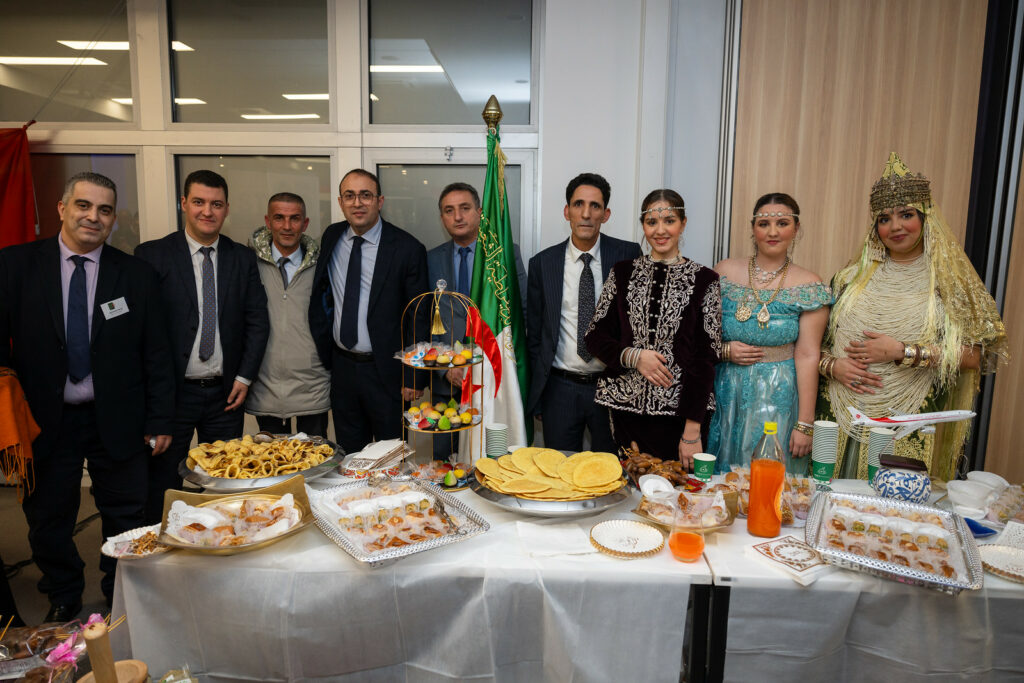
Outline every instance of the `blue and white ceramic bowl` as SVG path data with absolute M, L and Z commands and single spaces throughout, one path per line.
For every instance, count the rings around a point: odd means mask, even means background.
M 882 497 L 914 503 L 925 503 L 929 498 L 931 491 L 931 481 L 926 473 L 909 470 L 880 468 L 872 481 L 872 486 L 876 493 Z

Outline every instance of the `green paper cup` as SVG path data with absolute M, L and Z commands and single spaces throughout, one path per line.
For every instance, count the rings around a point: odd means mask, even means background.
M 716 456 L 705 453 L 694 454 L 694 477 L 701 481 L 708 482 L 711 480 L 715 468 Z
M 812 461 L 812 476 L 817 482 L 827 483 L 831 482 L 834 472 L 835 466 L 835 462 L 826 462 Z
M 869 483 L 873 482 L 873 480 L 880 467 L 877 465 L 868 464 L 868 476 L 867 478 Z

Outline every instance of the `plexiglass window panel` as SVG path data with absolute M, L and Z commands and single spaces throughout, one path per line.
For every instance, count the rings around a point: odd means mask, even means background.
M 117 187 L 117 210 L 115 223 L 107 243 L 130 254 L 140 241 L 139 206 L 135 156 L 130 154 L 79 154 L 31 153 L 31 164 L 39 227 L 39 239 L 55 236 L 62 228 L 56 204 L 61 200 L 66 180 L 77 173 L 89 171 L 101 174 L 111 179 Z
M 171 50 L 173 121 L 203 123 L 287 123 L 328 123 L 329 92 L 327 6 L 326 0 L 290 0 L 286 2 L 248 1 L 169 0 L 168 7 L 171 40 L 188 45 L 191 51 Z
M 503 124 L 530 124 L 532 0 L 449 0 L 443 3 L 418 0 L 369 0 L 370 65 L 370 122 L 377 124 L 480 124 L 483 107 L 492 93 L 498 98 L 504 113 Z
M 486 165 L 456 165 L 382 164 L 377 167 L 385 200 L 381 215 L 390 222 L 408 231 L 430 249 L 450 239 L 441 222 L 438 204 L 440 193 L 446 185 L 455 182 L 466 182 L 473 186 L 482 195 L 486 170 Z M 509 164 L 505 168 L 505 177 L 511 227 L 514 241 L 519 242 L 520 229 L 521 166 Z
M 338 193 L 330 188 L 330 169 L 329 156 L 310 157 L 218 155 L 178 155 L 176 161 L 178 215 L 179 229 L 184 229 L 184 224 L 180 209 L 180 199 L 185 178 L 193 171 L 207 169 L 217 172 L 224 177 L 228 185 L 229 213 L 221 232 L 240 244 L 247 244 L 255 229 L 265 225 L 264 219 L 269 198 L 278 192 L 291 192 L 303 198 L 310 221 L 306 234 L 318 240 L 331 219 L 331 203 Z
M 24 0 L 0 0 L 0 121 L 25 122 L 32 119 L 48 122 L 108 122 L 131 121 L 133 116 L 126 3 L 122 0 L 48 0 L 44 2 L 28 2 Z

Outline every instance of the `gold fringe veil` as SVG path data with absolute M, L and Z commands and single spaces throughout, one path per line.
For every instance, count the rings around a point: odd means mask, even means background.
M 921 175 L 913 175 L 894 151 L 890 156 L 883 175 L 872 189 L 871 221 L 859 256 L 836 274 L 832 285 L 836 296 L 823 347 L 839 357 L 843 349 L 832 349 L 835 332 L 848 310 L 857 305 L 858 299 L 887 253 L 875 227 L 878 216 L 883 210 L 909 205 L 924 215 L 923 230 L 924 256 L 927 260 L 930 293 L 925 329 L 921 339 L 904 341 L 931 345 L 940 350 L 940 364 L 929 371 L 934 373 L 933 387 L 948 397 L 939 410 L 971 410 L 978 389 L 979 373 L 975 370 L 960 372 L 962 347 L 977 347 L 981 353 L 980 370 L 982 374 L 994 373 L 1008 358 L 1006 331 L 995 302 L 951 231 L 938 206 L 932 202 L 927 180 Z M 969 420 L 941 425 L 944 429 L 936 434 L 936 445 L 942 452 L 934 454 L 932 474 L 944 479 L 951 478 L 970 427 Z M 833 413 L 845 412 L 845 406 L 833 406 Z

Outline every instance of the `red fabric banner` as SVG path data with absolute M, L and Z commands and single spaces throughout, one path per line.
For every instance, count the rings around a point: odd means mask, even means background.
M 476 344 L 480 346 L 492 367 L 495 378 L 495 394 L 496 396 L 501 383 L 502 369 L 502 360 L 498 343 L 490 327 L 481 317 L 478 309 L 471 306 L 468 310 L 466 329 L 466 335 L 474 338 Z M 472 368 L 467 368 L 462 385 L 461 403 L 469 403 L 472 394 L 483 386 L 472 384 Z
M 0 248 L 35 240 L 36 213 L 27 134 L 26 127 L 11 129 L 0 129 Z

